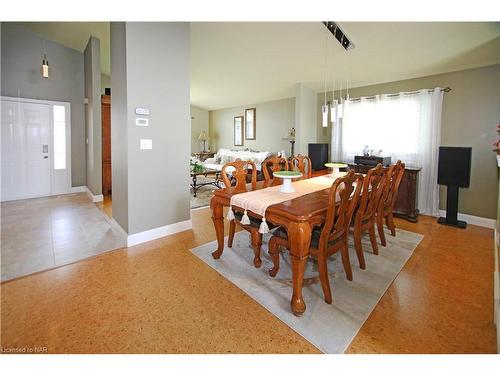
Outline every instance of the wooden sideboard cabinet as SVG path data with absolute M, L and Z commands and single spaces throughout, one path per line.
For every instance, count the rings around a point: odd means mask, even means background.
M 418 174 L 422 168 L 406 167 L 404 175 L 399 188 L 398 195 L 393 212 L 395 216 L 404 218 L 411 222 L 417 222 L 419 212 L 417 208 L 417 201 L 418 193 L 417 189 L 418 185 Z M 349 168 L 353 169 L 358 173 L 366 173 L 372 166 L 357 164 L 349 164 Z

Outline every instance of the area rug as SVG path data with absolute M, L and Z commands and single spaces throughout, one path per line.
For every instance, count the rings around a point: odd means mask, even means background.
M 392 237 L 387 231 L 387 247 L 378 246 L 380 255 L 376 256 L 371 251 L 371 247 L 368 236 L 363 237 L 363 246 L 367 266 L 365 270 L 360 270 L 352 241 L 349 245 L 353 276 L 353 282 L 347 281 L 342 265 L 340 254 L 330 257 L 328 266 L 333 299 L 333 303 L 329 305 L 324 302 L 323 295 L 315 261 L 311 258 L 307 264 L 303 285 L 303 295 L 307 307 L 302 317 L 296 317 L 291 313 L 290 302 L 292 287 L 290 260 L 287 251 L 280 254 L 280 271 L 274 279 L 267 274 L 273 263 L 268 255 L 268 242 L 271 234 L 264 235 L 262 251 L 262 265 L 259 270 L 253 267 L 253 252 L 250 247 L 250 239 L 247 232 L 236 232 L 232 250 L 226 247 L 220 260 L 214 260 L 210 254 L 217 246 L 215 241 L 190 250 L 199 258 L 241 289 L 260 304 L 324 353 L 343 353 L 346 349 L 387 289 L 400 271 L 422 239 L 422 235 L 398 229 L 396 237 Z

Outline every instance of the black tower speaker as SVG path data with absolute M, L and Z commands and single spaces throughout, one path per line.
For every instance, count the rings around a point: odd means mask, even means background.
M 312 170 L 319 170 L 326 169 L 325 163 L 328 163 L 329 158 L 328 153 L 328 143 L 309 143 L 308 146 L 308 155 L 311 159 L 312 163 Z
M 465 221 L 461 221 L 457 219 L 458 211 L 458 201 L 459 187 L 469 187 L 470 180 L 471 160 L 471 147 L 447 147 L 441 146 L 439 150 L 438 177 L 438 184 L 447 186 L 447 195 L 446 218 L 442 217 L 438 218 L 438 223 L 457 227 L 461 228 L 465 228 L 467 224 Z

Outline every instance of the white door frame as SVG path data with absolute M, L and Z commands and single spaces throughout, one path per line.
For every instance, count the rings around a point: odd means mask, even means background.
M 54 192 L 54 163 L 53 165 L 54 157 L 54 133 L 53 135 L 54 127 L 53 111 L 49 110 L 50 132 L 50 136 L 52 147 L 50 147 L 50 153 L 52 164 L 50 169 L 51 195 L 58 195 L 72 192 L 71 155 L 71 103 L 63 101 L 45 100 L 26 98 L 4 96 L 0 96 L 0 101 L 9 101 L 19 103 L 45 104 L 50 106 L 57 105 L 65 106 L 66 122 L 65 120 L 66 132 L 66 174 L 66 192 Z M 1 201 L 4 201 L 2 197 Z

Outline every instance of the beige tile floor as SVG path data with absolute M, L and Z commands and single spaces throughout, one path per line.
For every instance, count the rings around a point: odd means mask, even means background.
M 95 204 L 91 202 L 85 193 L 65 195 L 8 202 L 2 202 L 1 207 L 1 282 L 33 273 L 67 264 L 125 246 L 124 241 L 116 231 L 111 228 L 108 218 Z

